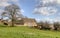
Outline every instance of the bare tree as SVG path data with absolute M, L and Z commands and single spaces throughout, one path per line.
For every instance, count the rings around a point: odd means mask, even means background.
M 20 16 L 21 12 L 19 11 L 21 10 L 17 5 L 13 4 L 10 5 L 5 7 L 4 12 L 3 11 L 2 16 L 7 16 L 10 20 L 11 18 L 12 25 L 11 25 L 13 28 L 14 24 L 14 23 L 17 17 Z
M 50 31 L 50 23 L 48 21 L 42 22 L 42 21 L 38 23 L 39 28 L 38 26 L 38 28 L 43 29 L 49 29 Z
M 55 30 L 59 30 L 60 28 L 60 23 L 58 22 L 54 22 L 54 26 Z
M 48 21 L 47 20 L 44 24 L 45 27 L 48 28 L 49 28 L 49 24 L 50 25 Z

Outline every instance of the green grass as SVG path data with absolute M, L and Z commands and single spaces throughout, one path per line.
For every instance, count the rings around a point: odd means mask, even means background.
M 19 27 L 0 27 L 0 38 L 60 38 L 60 32 L 56 31 L 43 30 L 37 30 L 39 29 L 30 28 L 21 26 Z

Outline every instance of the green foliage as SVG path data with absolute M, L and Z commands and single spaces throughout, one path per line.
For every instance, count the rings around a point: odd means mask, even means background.
M 39 29 L 30 28 L 21 26 L 19 27 L 0 27 L 0 38 L 60 38 L 60 32 L 56 31 L 43 30 L 37 30 Z

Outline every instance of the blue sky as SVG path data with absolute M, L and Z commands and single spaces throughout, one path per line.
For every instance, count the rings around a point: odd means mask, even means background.
M 59 15 L 60 16 L 60 3 L 59 0 L 58 1 L 57 0 L 24 0 L 24 1 L 20 2 L 21 7 L 24 11 L 23 15 L 27 16 L 27 17 L 29 17 L 29 18 L 35 18 L 37 21 L 51 21 L 52 22 L 52 21 L 60 21 L 59 19 L 60 19 Z M 36 12 L 35 9 L 37 9 Z M 44 7 L 45 9 L 43 9 Z M 40 12 L 41 10 L 42 12 Z M 44 10 L 45 12 L 43 12 Z M 43 1 L 45 1 L 43 2 Z M 46 2 L 44 3 L 44 2 Z M 47 3 L 45 4 L 45 3 Z M 38 10 L 40 10 L 38 11 Z M 42 6 L 43 5 L 43 6 Z M 41 9 L 42 9 L 42 10 Z M 48 10 L 48 11 L 47 10 Z
M 21 9 L 23 15 L 29 17 L 30 18 L 34 18 L 38 21 L 50 21 L 51 22 L 56 21 L 60 21 L 59 18 L 60 20 L 60 0 L 0 0 L 1 4 L 0 5 L 0 11 L 3 12 L 3 9 L 1 8 L 5 8 L 4 7 L 9 5 L 13 3 L 17 4 Z

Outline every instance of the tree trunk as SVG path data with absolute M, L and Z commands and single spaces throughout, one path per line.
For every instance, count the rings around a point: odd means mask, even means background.
M 12 14 L 12 20 L 11 18 L 12 22 L 12 27 L 14 27 L 14 23 L 15 19 L 14 18 L 14 14 Z
M 12 18 L 12 27 L 14 27 L 14 18 Z
M 12 14 L 12 27 L 14 27 L 15 21 L 15 17 L 16 19 L 15 14 L 15 8 L 14 11 Z

